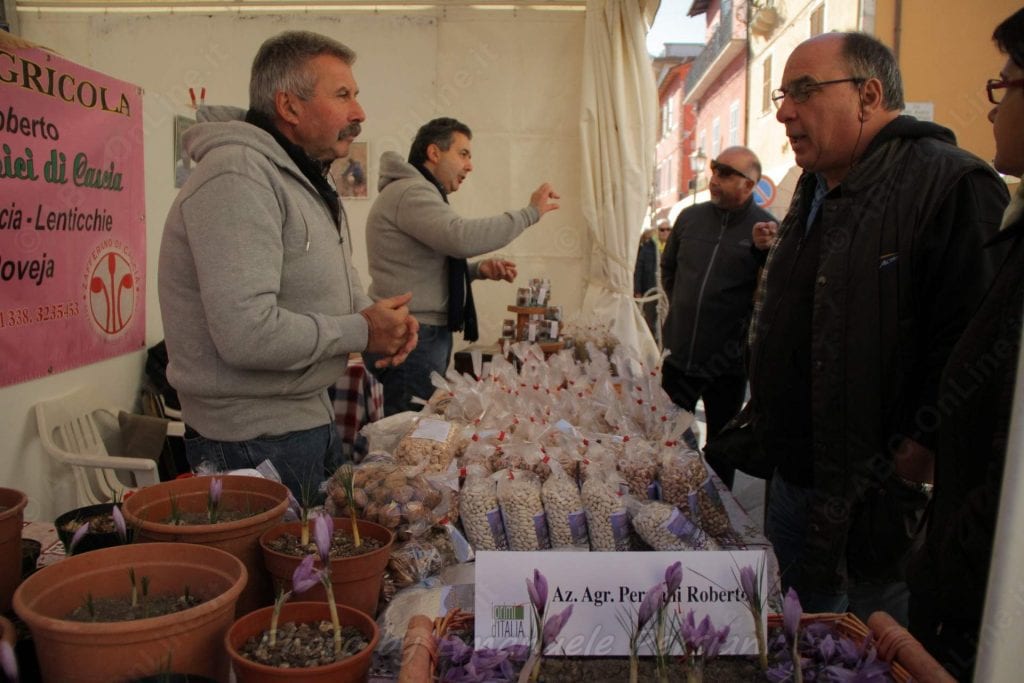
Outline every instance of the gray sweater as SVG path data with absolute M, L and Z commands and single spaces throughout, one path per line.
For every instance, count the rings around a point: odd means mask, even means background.
M 366 234 L 371 284 L 368 292 L 375 301 L 409 291 L 413 294 L 409 309 L 421 323 L 444 326 L 447 322 L 448 285 L 446 257 L 471 258 L 504 247 L 540 218 L 538 210 L 532 206 L 482 219 L 463 219 L 445 202 L 438 189 L 396 152 L 384 152 L 380 161 L 379 194 L 370 211 L 366 225 Z M 470 277 L 479 278 L 479 264 L 470 264 Z
M 326 390 L 344 371 L 349 353 L 362 351 L 367 345 L 368 327 L 358 311 L 371 304 L 352 265 L 346 224 L 339 229 L 326 203 L 272 135 L 243 121 L 196 124 L 185 133 L 183 143 L 197 164 L 174 202 L 166 219 L 159 257 L 158 287 L 169 357 L 168 378 L 180 396 L 184 420 L 207 438 L 235 441 L 322 426 L 334 420 Z

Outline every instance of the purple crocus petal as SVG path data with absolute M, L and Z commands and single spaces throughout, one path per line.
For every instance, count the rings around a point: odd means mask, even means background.
M 840 637 L 837 642 L 837 653 L 841 663 L 846 666 L 852 666 L 856 664 L 860 658 L 861 654 L 860 648 L 851 640 L 844 637 Z
M 769 668 L 765 673 L 766 678 L 773 683 L 781 683 L 792 680 L 793 676 L 793 665 L 791 661 L 785 661 Z
M 211 504 L 215 506 L 219 504 L 223 488 L 223 478 L 219 477 L 212 477 L 210 483 L 209 496 Z
M 527 580 L 528 591 L 532 602 L 539 615 L 543 615 L 548 596 L 548 582 L 542 573 L 535 569 L 534 574 L 533 581 Z
M 330 561 L 330 551 L 333 534 L 333 519 L 329 516 L 325 514 L 320 514 L 315 517 L 313 525 L 313 537 L 322 562 L 327 566 Z
M 18 683 L 19 677 L 18 666 L 14 650 L 10 643 L 6 641 L 0 641 L 0 669 L 11 683 Z
M 544 624 L 542 635 L 542 649 L 546 649 L 549 644 L 555 641 L 565 625 L 571 616 L 573 608 L 571 604 L 560 614 L 550 616 Z
M 718 656 L 719 651 L 727 639 L 730 631 L 730 627 L 726 626 L 720 631 L 716 631 L 712 629 L 705 639 L 703 648 L 705 659 L 712 659 Z
M 501 650 L 495 650 L 485 651 L 481 650 L 474 653 L 472 657 L 472 661 L 478 670 L 487 670 L 492 671 L 500 667 L 501 663 L 508 659 L 508 654 Z
M 68 554 L 73 554 L 76 547 L 84 536 L 90 531 L 90 523 L 86 522 L 79 527 L 73 534 L 68 550 Z
M 757 599 L 759 591 L 759 587 L 756 575 L 752 566 L 745 566 L 740 569 L 739 576 L 741 588 L 745 594 L 748 601 Z
M 695 640 L 699 642 L 706 640 L 709 634 L 714 634 L 709 615 L 705 615 L 697 627 L 695 634 Z
M 530 646 L 525 644 L 515 644 L 507 647 L 506 649 L 509 653 L 510 660 L 517 663 L 523 663 L 529 658 L 530 652 Z
M 292 582 L 293 586 L 293 590 L 296 594 L 300 594 L 308 590 L 318 584 L 320 580 L 320 575 L 314 567 L 314 555 L 308 555 L 302 560 L 293 573 Z
M 677 561 L 667 568 L 665 574 L 665 582 L 667 589 L 667 595 L 672 596 L 678 590 L 681 585 L 682 577 L 683 572 L 681 562 Z
M 127 529 L 125 520 L 120 508 L 117 504 L 112 507 L 112 518 L 118 535 L 122 543 L 127 543 Z
M 439 642 L 438 647 L 438 655 L 444 660 L 454 665 L 461 665 L 468 661 L 473 653 L 472 647 L 466 644 L 462 639 L 452 635 L 448 635 Z
M 665 583 L 661 582 L 649 589 L 645 595 L 638 610 L 637 627 L 638 634 L 643 628 L 653 617 L 658 609 L 664 602 L 666 598 L 666 587 Z
M 830 634 L 823 637 L 817 646 L 817 653 L 821 662 L 825 664 L 830 664 L 837 651 L 835 639 Z
M 791 640 L 795 638 L 799 627 L 800 618 L 802 614 L 802 608 L 796 591 L 791 587 L 787 592 L 784 598 L 783 605 L 783 623 L 785 631 Z

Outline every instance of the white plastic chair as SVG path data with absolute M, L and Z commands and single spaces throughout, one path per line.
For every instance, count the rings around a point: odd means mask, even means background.
M 54 460 L 70 467 L 74 476 L 78 501 L 81 506 L 106 502 L 122 497 L 122 492 L 133 487 L 118 478 L 118 471 L 133 474 L 135 488 L 158 483 L 159 479 L 156 462 L 148 458 L 111 456 L 107 451 L 97 419 L 100 415 L 104 421 L 114 425 L 118 423 L 118 408 L 100 405 L 99 399 L 88 389 L 80 388 L 67 395 L 37 403 L 35 409 L 39 433 L 43 447 Z M 171 421 L 168 425 L 168 436 L 184 436 L 184 423 Z

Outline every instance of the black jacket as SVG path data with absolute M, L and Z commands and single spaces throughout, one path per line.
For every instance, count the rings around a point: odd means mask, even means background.
M 996 250 L 1009 243 L 1010 250 L 986 296 L 951 353 L 942 378 L 937 406 L 942 419 L 937 448 L 935 490 L 930 506 L 925 546 L 913 559 L 907 572 L 911 591 L 929 602 L 938 613 L 956 620 L 980 624 L 990 562 L 1008 438 L 1024 311 L 1024 217 L 1001 231 L 989 247 Z
M 848 571 L 863 579 L 888 581 L 902 578 L 924 500 L 901 496 L 894 474 L 892 450 L 906 436 L 932 447 L 936 425 L 932 419 L 941 369 L 991 279 L 992 268 L 982 244 L 997 231 L 1007 199 L 1005 184 L 985 162 L 957 147 L 951 130 L 902 115 L 880 131 L 842 183 L 825 197 L 817 225 L 822 237 L 811 307 L 810 414 L 814 493 L 801 572 L 804 586 L 823 592 L 844 590 Z M 750 387 L 756 405 L 761 384 L 775 380 L 773 359 L 762 355 L 766 336 L 788 334 L 772 325 L 789 273 L 775 267 L 770 253 L 762 283 L 762 301 L 752 334 Z M 801 240 L 816 177 L 804 173 L 772 254 L 787 240 Z M 761 418 L 785 406 L 756 406 Z
M 757 222 L 774 220 L 773 215 L 755 205 L 751 197 L 744 206 L 733 211 L 723 210 L 708 202 L 693 206 L 680 213 L 664 249 L 661 262 L 662 283 L 669 300 L 669 309 L 663 332 L 664 344 L 671 352 L 666 361 L 685 374 L 706 377 L 744 374 L 745 338 L 753 302 L 759 265 L 751 249 L 752 226 Z

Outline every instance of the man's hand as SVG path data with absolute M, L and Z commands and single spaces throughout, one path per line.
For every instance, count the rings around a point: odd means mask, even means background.
M 499 259 L 487 259 L 479 263 L 479 273 L 482 278 L 492 280 L 504 280 L 508 282 L 513 282 L 517 275 L 517 267 L 515 263 L 511 261 Z
M 771 221 L 759 222 L 754 224 L 752 230 L 752 239 L 755 246 L 758 250 L 764 251 L 769 249 L 775 241 L 778 229 L 778 223 Z
M 911 439 L 905 437 L 893 453 L 894 459 L 895 475 L 911 482 L 932 483 L 934 479 L 934 454 L 930 449 Z
M 546 212 L 560 208 L 558 204 L 550 200 L 558 200 L 560 197 L 548 183 L 543 183 L 531 196 L 530 205 L 536 208 L 542 217 Z
M 365 351 L 388 356 L 375 362 L 377 367 L 400 364 L 415 347 L 418 340 L 419 323 L 409 312 L 407 305 L 413 296 L 409 293 L 383 299 L 359 312 L 368 322 L 368 341 Z

